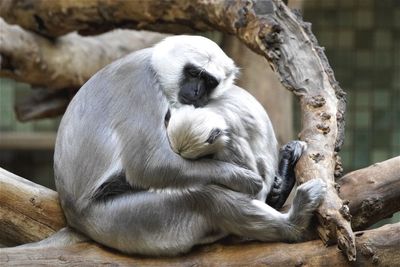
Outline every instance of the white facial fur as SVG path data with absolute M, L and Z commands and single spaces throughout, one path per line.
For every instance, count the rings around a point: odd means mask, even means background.
M 173 151 L 188 159 L 196 159 L 204 156 L 213 154 L 222 149 L 228 140 L 228 136 L 226 135 L 227 127 L 226 123 L 223 117 L 205 108 L 195 108 L 192 106 L 186 105 L 171 111 L 171 117 L 168 126 L 167 131 L 171 147 Z M 207 140 L 214 129 L 220 129 L 222 133 L 212 144 L 208 143 Z
M 182 77 L 184 66 L 189 63 L 205 70 L 216 78 L 220 83 L 213 91 L 209 98 L 215 98 L 222 94 L 231 87 L 233 83 L 238 70 L 232 59 L 228 57 L 216 43 L 204 37 L 198 36 L 181 35 L 168 37 L 161 42 L 155 45 L 151 61 L 152 66 L 156 72 L 165 94 L 171 106 L 179 107 L 180 103 L 178 101 L 179 83 Z

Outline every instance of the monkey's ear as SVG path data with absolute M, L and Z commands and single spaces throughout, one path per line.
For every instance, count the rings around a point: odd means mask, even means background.
M 214 143 L 216 139 L 220 136 L 221 136 L 222 132 L 222 130 L 217 128 L 214 128 L 211 132 L 207 140 L 205 141 L 210 144 Z

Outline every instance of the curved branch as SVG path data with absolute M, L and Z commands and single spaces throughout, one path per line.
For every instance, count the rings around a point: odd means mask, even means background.
M 55 1 L 39 0 L 33 2 L 2 0 L 0 7 L 0 13 L 9 23 L 14 23 L 47 36 L 59 36 L 75 30 L 86 33 L 102 31 L 117 27 L 166 31 L 173 29 L 176 33 L 191 29 L 196 30 L 218 29 L 226 33 L 234 34 L 249 47 L 266 58 L 277 73 L 283 85 L 300 97 L 303 123 L 300 138 L 308 143 L 309 149 L 297 164 L 296 173 L 300 183 L 317 177 L 325 180 L 328 185 L 328 193 L 323 205 L 318 209 L 319 234 L 326 243 L 338 242 L 350 260 L 355 260 L 355 242 L 349 219 L 348 208 L 339 198 L 334 186 L 334 174 L 336 166 L 336 152 L 340 149 L 343 138 L 345 104 L 344 93 L 336 82 L 322 49 L 318 45 L 309 25 L 305 23 L 288 9 L 280 0 L 248 1 L 233 0 L 217 1 L 191 0 L 163 1 L 108 1 L 96 0 L 81 2 L 70 0 Z
M 24 30 L 17 26 L 12 26 L 5 23 L 0 17 L 0 76 L 7 77 L 39 87 L 44 87 L 55 90 L 67 88 L 78 89 L 95 73 L 100 69 L 111 62 L 129 53 L 153 45 L 165 37 L 163 34 L 147 32 L 139 32 L 124 30 L 118 30 L 94 37 L 82 37 L 75 33 L 72 33 L 52 41 L 39 35 Z

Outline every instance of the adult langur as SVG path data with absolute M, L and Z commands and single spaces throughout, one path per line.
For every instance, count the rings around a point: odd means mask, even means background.
M 318 180 L 310 181 L 297 190 L 297 194 L 301 200 L 295 205 L 293 214 L 281 214 L 260 201 L 251 199 L 263 188 L 262 178 L 254 172 L 233 164 L 212 159 L 186 160 L 172 151 L 168 141 L 165 125 L 165 119 L 169 109 L 188 104 L 198 107 L 207 105 L 208 101 L 219 96 L 232 87 L 236 71 L 235 65 L 214 42 L 202 37 L 188 36 L 168 37 L 154 47 L 133 53 L 107 66 L 92 77 L 79 91 L 70 103 L 60 125 L 56 142 L 54 162 L 56 185 L 68 224 L 98 242 L 124 252 L 151 255 L 174 255 L 188 251 L 193 245 L 212 242 L 217 239 L 219 233 L 230 233 L 266 241 L 299 241 L 298 224 L 293 223 L 293 219 L 301 219 L 298 215 L 301 210 L 314 210 L 320 201 L 324 187 Z

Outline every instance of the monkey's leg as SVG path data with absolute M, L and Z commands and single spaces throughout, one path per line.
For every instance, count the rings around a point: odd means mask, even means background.
M 263 241 L 288 241 L 286 242 L 300 241 L 303 237 L 304 232 L 308 226 L 314 210 L 318 207 L 324 196 L 326 191 L 326 185 L 321 179 L 313 179 L 298 187 L 292 207 L 287 214 L 281 213 L 259 200 L 251 200 L 246 196 L 236 192 L 228 192 L 221 190 L 218 194 L 223 196 L 225 204 L 220 201 L 221 206 L 219 210 L 220 214 L 216 221 L 223 231 L 241 236 Z
M 91 240 L 89 238 L 75 231 L 69 227 L 64 227 L 54 234 L 40 241 L 36 242 L 29 243 L 18 246 L 20 248 L 50 247 L 61 246 L 65 246 Z
M 191 192 L 179 190 L 180 191 L 142 192 L 131 194 L 126 194 L 99 201 L 95 203 L 78 215 L 80 219 L 74 222 L 68 221 L 73 227 L 85 233 L 97 242 L 116 249 L 126 253 L 148 255 L 175 255 L 189 251 L 193 245 L 201 243 L 201 240 L 209 234 L 219 230 L 211 228 L 209 221 L 200 213 L 193 211 L 197 208 L 193 206 L 196 201 L 190 197 Z
M 275 178 L 274 183 L 268 196 L 267 204 L 276 209 L 280 209 L 285 202 L 294 186 L 296 180 L 295 175 L 294 169 L 297 162 L 300 157 L 307 146 L 305 142 L 295 140 L 290 142 L 283 146 L 280 150 L 278 171 L 278 175 Z

